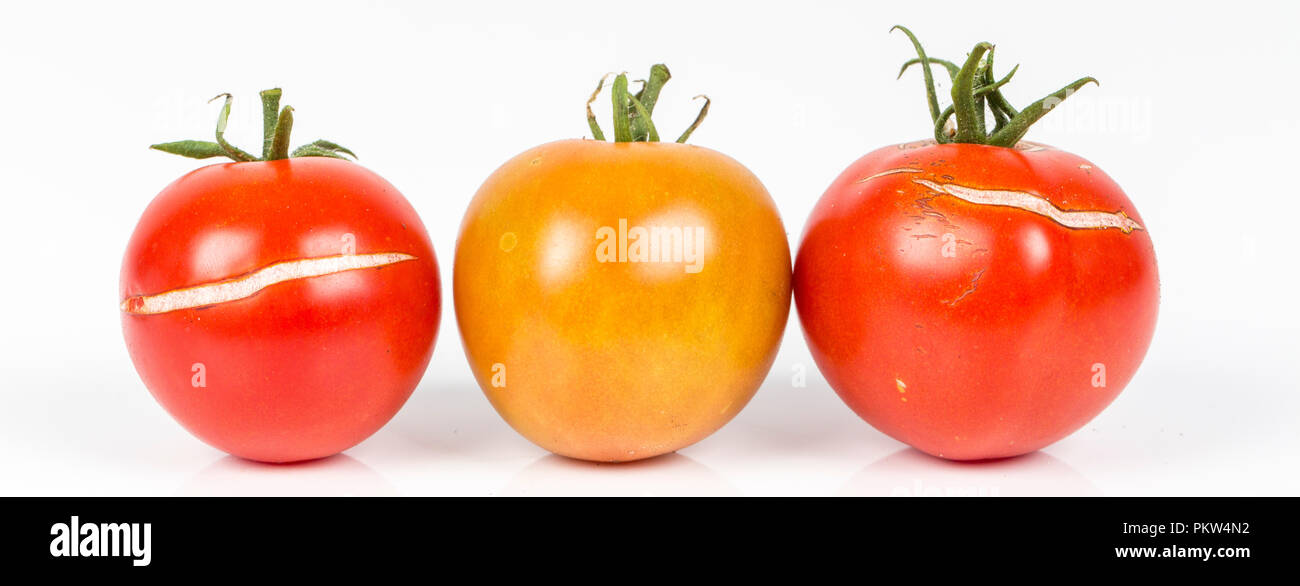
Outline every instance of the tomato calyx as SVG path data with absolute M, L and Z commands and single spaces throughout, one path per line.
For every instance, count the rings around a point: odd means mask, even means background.
M 660 137 L 652 119 L 652 114 L 662 87 L 672 76 L 664 64 L 653 65 L 648 80 L 636 80 L 643 85 L 635 94 L 629 92 L 626 72 L 616 75 L 611 87 L 613 114 L 614 142 L 660 142 Z M 609 73 L 601 78 L 586 104 L 587 121 L 595 139 L 602 141 L 607 140 L 596 119 L 592 106 L 608 79 L 614 73 Z M 676 143 L 685 143 L 707 116 L 711 102 L 706 95 L 697 95 L 694 99 L 704 99 L 704 104 L 693 122 L 677 139 Z
M 890 30 L 901 30 L 911 42 L 918 56 L 904 63 L 899 73 L 899 79 L 913 64 L 921 64 L 929 108 L 934 128 L 934 140 L 940 144 L 963 143 L 1013 148 L 1025 135 L 1030 127 L 1054 107 L 1088 83 L 1100 84 L 1094 77 L 1083 77 L 1020 110 L 1011 105 L 1001 91 L 1018 69 L 1018 65 L 1002 78 L 995 81 L 993 70 L 994 45 L 986 42 L 977 43 L 961 66 L 951 61 L 928 57 L 915 35 L 905 27 L 898 25 Z M 940 65 L 948 72 L 951 82 L 952 105 L 940 110 L 930 65 Z M 993 116 L 993 129 L 988 129 L 986 111 Z M 955 126 L 949 123 L 955 119 Z
M 327 157 L 347 160 L 358 158 L 352 151 L 331 141 L 318 140 L 289 151 L 294 109 L 290 106 L 280 107 L 282 89 L 274 88 L 260 92 L 263 109 L 263 143 L 260 157 L 249 153 L 228 142 L 224 137 L 233 99 L 230 93 L 222 93 L 211 100 L 225 98 L 216 123 L 215 141 L 186 140 L 150 145 L 152 149 L 196 159 L 205 159 L 215 157 L 226 157 L 237 162 L 268 161 L 286 159 L 292 157 Z

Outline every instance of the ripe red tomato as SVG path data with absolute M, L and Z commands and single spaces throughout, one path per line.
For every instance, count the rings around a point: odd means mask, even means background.
M 196 169 L 164 189 L 146 209 L 128 244 L 121 273 L 121 316 L 128 350 L 145 385 L 168 412 L 200 439 L 231 454 L 260 461 L 285 462 L 330 456 L 356 444 L 383 426 L 400 408 L 417 385 L 430 359 L 440 317 L 440 294 L 437 264 L 429 238 L 416 212 L 392 185 L 355 163 L 319 156 L 221 164 Z
M 693 444 L 719 429 L 745 406 L 768 373 L 787 322 L 790 302 L 790 255 L 784 230 L 773 201 L 757 178 L 738 162 L 718 152 L 696 146 L 630 139 L 631 132 L 612 143 L 588 140 L 559 141 L 533 148 L 504 164 L 482 185 L 466 213 L 457 244 L 454 281 L 456 312 L 467 357 L 483 392 L 509 425 L 537 444 L 563 456 L 600 461 L 626 461 L 653 457 Z M 650 84 L 666 79 L 667 70 L 657 66 Z M 615 80 L 616 111 L 626 79 Z
M 1007 457 L 1037 450 L 1077 430 L 1111 403 L 1134 375 L 1152 339 L 1158 307 L 1158 278 L 1152 243 L 1142 219 L 1118 185 L 1088 160 L 1052 148 L 1022 141 L 1013 147 L 927 141 L 881 148 L 856 161 L 833 182 L 811 214 L 797 255 L 794 279 L 796 306 L 813 356 L 832 387 L 854 411 L 882 432 L 933 455 L 962 460 Z

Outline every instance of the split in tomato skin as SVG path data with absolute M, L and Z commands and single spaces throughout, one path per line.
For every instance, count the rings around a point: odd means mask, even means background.
M 881 148 L 857 160 L 832 183 L 809 216 L 796 259 L 793 294 L 802 327 L 813 357 L 832 388 L 860 416 L 882 432 L 927 453 L 956 461 L 1014 457 L 1040 449 L 1078 430 L 1112 402 L 1136 373 L 1153 337 L 1159 302 L 1159 283 L 1153 245 L 1144 221 L 1118 185 L 1087 159 L 1018 138 L 1057 101 L 1094 79 L 1084 78 L 1020 111 L 1009 105 L 992 79 L 992 45 L 979 43 L 964 66 L 928 58 L 909 31 L 920 56 L 908 63 L 942 63 L 953 77 L 955 107 L 939 110 L 931 78 L 925 74 L 936 139 Z M 956 129 L 945 124 L 954 111 L 959 119 Z
M 535 147 L 506 163 L 483 184 L 466 213 L 456 250 L 454 289 L 457 319 L 468 360 L 482 390 L 504 419 L 527 439 L 559 455 L 594 461 L 630 461 L 656 456 L 691 445 L 719 429 L 745 406 L 766 376 L 783 334 L 790 306 L 790 255 L 784 230 L 772 200 L 756 177 L 736 161 L 712 150 L 690 145 L 566 140 Z M 597 253 L 601 228 L 617 229 L 622 219 L 631 227 L 674 226 L 704 230 L 698 273 L 686 262 L 602 262 Z
M 1152 244 L 1141 218 L 1118 186 L 1096 167 L 1075 155 L 1027 142 L 1018 148 L 924 142 L 883 148 L 856 161 L 831 185 L 810 216 L 796 261 L 794 280 L 796 306 L 810 350 L 829 383 L 854 411 L 881 431 L 930 454 L 960 461 L 1008 457 L 1038 450 L 1074 432 L 1111 403 L 1135 373 L 1153 337 L 1160 289 Z M 979 190 L 1030 193 L 1061 209 L 1121 212 L 1139 228 L 1067 228 L 1052 218 L 1016 207 L 972 203 L 939 188 L 953 185 Z
M 321 157 L 263 162 L 230 163 L 198 168 L 166 188 L 146 210 L 128 245 L 121 276 L 121 299 L 196 286 L 248 274 L 278 262 L 335 256 L 354 245 L 357 253 L 400 252 L 415 258 L 389 265 L 280 282 L 240 300 L 155 314 L 121 313 L 129 352 L 145 384 L 164 408 L 198 438 L 237 457 L 270 462 L 306 460 L 335 454 L 360 442 L 384 425 L 396 413 L 416 387 L 430 359 L 440 317 L 440 291 L 436 259 L 421 221 L 405 199 L 382 178 L 355 164 Z M 195 385 L 200 368 L 204 386 Z
M 416 211 L 390 183 L 356 163 L 322 155 L 209 165 L 192 171 L 165 188 L 144 211 L 124 254 L 120 283 L 121 319 L 128 351 L 144 384 L 167 412 L 198 438 L 237 457 L 267 462 L 290 462 L 327 457 L 353 446 L 377 431 L 400 409 L 419 382 L 430 359 L 439 325 L 441 304 L 438 268 L 431 242 Z M 233 294 L 222 288 L 234 283 L 249 283 L 278 272 L 284 278 Z M 208 156 L 212 146 L 189 141 L 162 146 L 172 149 Z M 284 269 L 316 263 L 336 266 L 311 277 Z M 196 303 L 195 291 L 221 296 L 223 301 Z M 373 266 L 346 268 L 346 263 L 382 256 Z

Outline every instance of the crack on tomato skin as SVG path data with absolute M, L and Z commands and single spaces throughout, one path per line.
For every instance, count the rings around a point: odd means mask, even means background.
M 250 297 L 273 285 L 290 281 L 371 268 L 378 269 L 388 265 L 417 259 L 413 255 L 391 252 L 385 253 L 337 255 L 276 262 L 240 276 L 188 287 L 174 289 L 151 295 L 138 295 L 127 298 L 119 305 L 122 312 L 135 315 L 152 315 L 193 308 L 201 309 Z
M 1113 228 L 1127 234 L 1144 228 L 1122 211 L 1110 212 L 1095 210 L 1063 210 L 1041 196 L 1025 191 L 999 190 L 986 190 L 969 187 L 954 183 L 942 184 L 924 179 L 913 179 L 914 183 L 941 194 L 947 194 L 972 204 L 1014 208 L 1024 210 L 1049 219 L 1065 227 L 1073 229 L 1104 229 Z
M 973 276 L 967 287 L 959 296 L 952 300 L 943 300 L 942 302 L 950 307 L 954 307 L 960 302 L 970 295 L 976 292 L 979 282 L 986 270 L 987 269 L 979 269 Z
M 923 170 L 907 167 L 901 167 L 899 168 L 889 169 L 855 181 L 855 183 L 864 183 L 877 178 L 890 175 L 902 173 L 919 173 Z
M 979 205 L 1016 208 L 1047 218 L 1062 226 L 1072 229 L 1117 229 L 1126 234 L 1145 229 L 1123 211 L 1110 212 L 1099 210 L 1066 210 L 1058 207 L 1046 198 L 1027 191 L 1005 190 L 989 190 L 970 187 L 954 183 L 950 175 L 940 175 L 949 183 L 940 183 L 926 179 L 916 178 L 911 181 L 930 190 L 934 195 L 917 198 L 914 202 L 923 210 L 921 215 L 932 217 L 955 229 L 944 215 L 931 207 L 929 201 L 940 195 L 952 196 L 974 205 Z M 900 167 L 879 172 L 856 182 L 863 183 L 881 177 L 901 173 L 915 173 L 924 171 L 910 167 Z M 938 160 L 929 164 L 935 167 Z

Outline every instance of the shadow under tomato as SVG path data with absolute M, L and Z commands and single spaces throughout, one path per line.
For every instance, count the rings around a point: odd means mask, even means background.
M 403 408 L 385 427 L 385 433 L 393 433 L 411 444 L 405 457 L 427 461 L 430 457 L 453 458 L 480 458 L 493 453 L 504 455 L 513 454 L 532 445 L 512 430 L 500 417 L 480 390 L 470 382 L 463 386 L 421 384 Z
M 534 461 L 516 473 L 499 493 L 504 496 L 655 496 L 738 495 L 739 491 L 723 477 L 707 466 L 693 459 L 678 453 L 671 453 L 643 460 L 621 463 L 595 463 L 549 454 Z
M 748 406 L 722 430 L 732 446 L 741 446 L 746 453 L 760 451 L 765 454 L 798 457 L 808 454 L 846 454 L 856 457 L 879 452 L 897 443 L 872 428 L 845 405 L 818 374 L 808 373 L 806 386 L 794 387 L 788 382 L 791 365 L 810 365 L 812 362 L 778 361 L 765 382 Z M 726 446 L 708 445 L 709 450 L 726 450 Z
M 868 465 L 851 477 L 837 494 L 844 496 L 1102 496 L 1102 491 L 1087 478 L 1067 463 L 1043 451 L 1010 458 L 969 462 L 957 462 L 934 457 L 912 448 L 905 448 Z
M 303 462 L 280 464 L 262 463 L 227 455 L 211 463 L 189 479 L 175 492 L 176 496 L 389 496 L 397 494 L 397 490 L 385 479 L 364 463 L 346 454 L 339 454 L 325 458 Z

